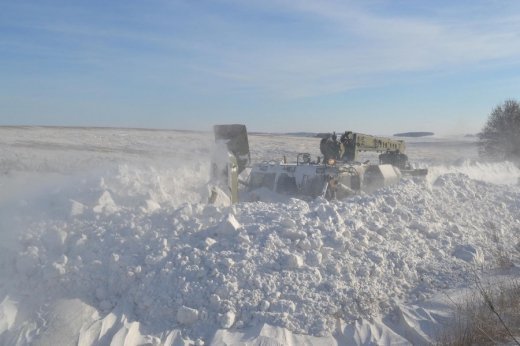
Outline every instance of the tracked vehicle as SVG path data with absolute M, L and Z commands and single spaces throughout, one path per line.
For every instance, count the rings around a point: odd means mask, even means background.
M 210 202 L 216 199 L 218 193 L 225 193 L 233 204 L 238 202 L 239 183 L 245 186 L 245 190 L 255 200 L 255 191 L 263 189 L 285 195 L 306 199 L 321 197 L 328 199 L 340 199 L 363 192 L 370 193 L 380 188 L 397 183 L 403 175 L 414 176 L 425 176 L 428 169 L 416 169 L 412 168 L 405 153 L 405 141 L 345 131 L 338 140 L 335 133 L 323 135 L 319 144 L 322 155 L 313 160 L 309 153 L 298 153 L 295 162 L 288 162 L 285 158 L 279 162 L 273 161 L 251 164 L 248 139 L 245 125 L 234 124 L 232 125 L 214 125 L 214 131 L 217 150 L 212 161 L 212 181 L 217 188 L 213 189 Z M 379 153 L 379 163 L 359 162 L 360 153 L 368 151 Z M 249 175 L 243 180 L 239 180 L 239 176 L 246 168 L 250 168 Z

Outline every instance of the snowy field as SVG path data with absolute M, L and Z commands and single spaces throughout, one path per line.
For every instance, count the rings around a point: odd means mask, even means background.
M 429 167 L 430 173 L 424 181 L 405 179 L 395 186 L 341 201 L 287 199 L 285 203 L 248 202 L 231 207 L 207 205 L 209 164 L 213 140 L 212 133 L 116 129 L 0 127 L 0 344 L 5 345 L 139 345 L 228 344 L 278 345 L 423 344 L 435 342 L 438 331 L 451 321 L 450 303 L 442 298 L 468 287 L 476 273 L 491 281 L 520 276 L 520 169 L 508 162 L 490 164 L 479 162 L 474 138 L 414 138 L 407 141 L 409 159 L 419 167 Z M 296 157 L 299 151 L 319 155 L 319 139 L 313 138 L 258 135 L 249 137 L 253 161 Z M 514 265 L 508 269 L 499 264 L 505 255 Z

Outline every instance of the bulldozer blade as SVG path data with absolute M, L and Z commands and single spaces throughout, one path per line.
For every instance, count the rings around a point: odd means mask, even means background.
M 232 153 L 236 157 L 239 175 L 250 163 L 250 156 L 248 138 L 246 126 L 241 124 L 229 124 L 227 125 L 214 125 L 215 142 L 222 142 L 226 144 L 228 151 Z

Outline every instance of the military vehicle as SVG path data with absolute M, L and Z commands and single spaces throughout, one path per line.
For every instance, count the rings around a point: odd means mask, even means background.
M 312 160 L 310 153 L 298 153 L 295 162 L 290 163 L 284 158 L 281 162 L 273 161 L 251 164 L 246 125 L 233 124 L 231 125 L 214 125 L 216 148 L 212 161 L 211 175 L 214 186 L 209 202 L 214 202 L 219 194 L 225 193 L 232 204 L 238 202 L 239 183 L 245 186 L 244 190 L 252 195 L 259 189 L 264 189 L 281 194 L 306 199 L 321 197 L 328 199 L 340 199 L 364 192 L 370 193 L 380 188 L 397 183 L 403 175 L 420 177 L 427 174 L 427 169 L 418 169 L 412 168 L 405 153 L 405 141 L 346 131 L 338 139 L 336 133 L 324 134 L 319 143 L 322 156 Z M 379 164 L 359 161 L 361 152 L 378 152 Z M 239 176 L 247 168 L 251 169 L 245 181 L 239 180 Z

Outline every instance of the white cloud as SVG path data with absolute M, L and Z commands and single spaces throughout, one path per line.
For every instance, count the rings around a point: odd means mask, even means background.
M 442 7 L 436 3 L 425 2 L 422 12 L 403 11 L 411 3 L 403 2 L 371 1 L 277 0 L 269 1 L 253 0 L 246 2 L 235 0 L 222 0 L 220 4 L 228 10 L 216 10 L 200 4 L 159 2 L 158 9 L 148 8 L 141 10 L 130 7 L 126 13 L 103 13 L 100 21 L 95 11 L 84 11 L 80 8 L 61 8 L 59 18 L 51 21 L 54 8 L 38 6 L 21 20 L 13 18 L 10 25 L 28 26 L 39 33 L 45 32 L 61 38 L 50 42 L 34 40 L 22 43 L 4 38 L 4 44 L 22 44 L 16 49 L 47 54 L 54 59 L 64 58 L 100 65 L 135 67 L 141 65 L 149 69 L 163 69 L 158 78 L 171 74 L 174 70 L 194 80 L 193 87 L 222 88 L 256 90 L 286 97 L 314 96 L 373 86 L 381 86 L 396 80 L 413 80 L 422 74 L 449 73 L 462 69 L 473 69 L 477 72 L 484 66 L 520 63 L 520 14 L 517 2 L 471 1 L 471 8 L 448 2 Z M 401 6 L 400 11 L 382 11 L 383 6 L 390 8 Z M 125 25 L 114 24 L 123 18 Z M 44 10 L 45 17 L 37 17 Z
M 282 34 L 280 41 L 268 41 L 237 35 L 235 43 L 240 49 L 229 51 L 214 50 L 211 54 L 219 60 L 218 75 L 239 76 L 236 81 L 240 83 L 248 83 L 266 88 L 274 93 L 293 97 L 326 94 L 362 87 L 384 84 L 389 77 L 409 73 L 449 72 L 457 69 L 478 68 L 485 64 L 520 63 L 520 23 L 516 13 L 483 13 L 489 16 L 465 19 L 465 10 L 456 7 L 449 16 L 436 15 L 430 18 L 408 15 L 384 15 L 356 6 L 349 2 L 305 1 L 285 1 L 266 4 L 255 3 L 262 10 L 273 12 L 277 11 L 299 17 L 324 32 L 323 43 L 315 37 L 306 42 L 287 39 Z M 485 7 L 478 11 L 486 11 Z

